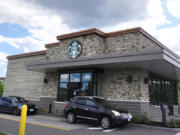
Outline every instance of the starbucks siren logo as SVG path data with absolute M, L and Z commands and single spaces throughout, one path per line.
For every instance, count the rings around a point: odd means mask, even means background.
M 82 46 L 80 42 L 78 41 L 74 41 L 69 44 L 68 53 L 70 57 L 74 59 L 75 58 L 76 58 L 81 54 L 82 50 Z

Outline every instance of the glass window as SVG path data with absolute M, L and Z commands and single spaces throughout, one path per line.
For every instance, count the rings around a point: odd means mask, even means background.
M 86 101 L 85 99 L 79 99 L 75 102 L 80 105 L 85 105 Z
M 91 83 L 82 83 L 81 94 L 81 96 L 91 96 L 92 95 L 90 91 L 91 91 Z
M 69 80 L 69 74 L 61 74 L 60 77 L 60 82 L 68 82 Z
M 96 105 L 93 101 L 89 100 L 86 100 L 86 105 L 89 106 L 95 107 Z
M 87 82 L 92 81 L 92 73 L 82 73 L 82 82 Z
M 71 74 L 70 75 L 70 82 L 80 82 L 80 73 L 73 73 Z
M 96 95 L 97 93 L 97 78 L 94 78 L 98 75 L 91 73 L 93 72 L 86 72 L 80 73 L 82 72 L 78 72 L 74 73 L 66 73 L 60 74 L 59 85 L 57 96 L 57 100 L 60 101 L 68 101 L 75 96 L 76 91 L 78 90 L 78 95 L 83 96 L 89 96 Z M 78 85 L 79 84 L 81 85 Z
M 60 83 L 60 90 L 58 95 L 58 99 L 60 99 L 62 101 L 67 101 L 68 99 L 68 92 L 67 83 Z
M 150 74 L 150 79 L 151 77 L 152 83 L 150 84 L 150 88 L 149 92 L 150 90 L 149 96 L 150 94 L 150 101 L 152 104 L 159 105 L 162 103 L 164 103 L 168 105 L 178 104 L 177 103 L 177 91 L 176 84 L 178 84 L 174 81 L 163 77 L 159 75 L 154 74 Z

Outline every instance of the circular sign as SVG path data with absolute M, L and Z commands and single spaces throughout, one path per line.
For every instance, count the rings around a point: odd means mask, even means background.
M 69 44 L 68 51 L 69 56 L 74 59 L 75 58 L 76 58 L 81 54 L 82 50 L 82 46 L 80 42 L 81 41 L 75 41 L 77 40 L 74 41 Z

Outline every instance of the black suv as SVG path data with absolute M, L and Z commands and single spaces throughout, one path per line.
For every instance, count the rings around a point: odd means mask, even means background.
M 110 102 L 100 97 L 86 96 L 78 96 L 80 97 L 75 97 L 70 100 L 68 104 L 65 104 L 64 114 L 67 120 L 67 122 L 71 123 L 75 123 L 76 120 L 80 118 L 84 119 L 95 120 L 99 122 L 101 124 L 102 128 L 107 129 L 111 127 L 113 125 L 121 124 L 122 125 L 127 124 L 131 121 L 132 117 L 132 116 L 128 111 L 122 110 L 120 110 L 111 105 Z

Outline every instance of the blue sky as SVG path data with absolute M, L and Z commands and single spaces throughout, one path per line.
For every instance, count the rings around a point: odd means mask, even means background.
M 35 0 L 31 1 L 19 0 L 7 0 L 2 2 L 0 1 L 0 10 L 1 8 L 0 17 L 0 77 L 6 75 L 7 61 L 6 56 L 17 54 L 41 50 L 45 49 L 44 44 L 56 41 L 56 36 L 62 34 L 78 30 L 87 28 L 96 27 L 106 32 L 129 28 L 136 27 L 142 27 L 149 33 L 155 37 L 169 48 L 175 52 L 180 55 L 180 0 L 134 0 L 134 4 L 132 6 L 133 0 L 117 0 L 112 3 L 111 0 L 98 0 L 98 4 L 96 0 L 87 0 L 85 4 L 83 0 L 76 0 L 76 3 L 72 0 L 67 1 L 65 0 L 57 1 L 59 0 L 54 0 L 50 1 L 46 0 Z

